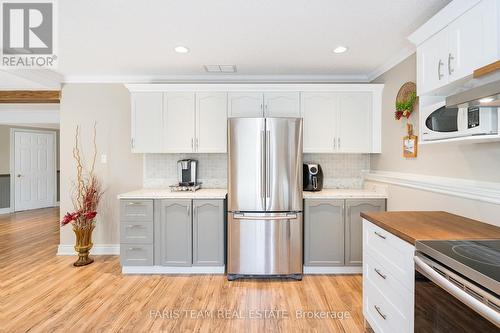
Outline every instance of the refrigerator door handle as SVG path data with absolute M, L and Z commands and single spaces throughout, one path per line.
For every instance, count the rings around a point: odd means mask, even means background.
M 260 171 L 261 183 L 261 194 L 262 204 L 264 208 L 265 206 L 265 199 L 266 195 L 265 191 L 266 185 L 266 179 L 265 175 L 266 161 L 265 156 L 266 158 L 266 144 L 265 131 L 261 131 L 261 154 L 262 152 L 261 161 Z
M 280 215 L 272 216 L 274 215 L 248 215 L 244 213 L 234 213 L 232 218 L 239 220 L 293 220 L 298 218 L 298 215 L 295 213 L 288 213 Z
M 266 145 L 265 149 L 266 153 L 266 172 L 265 170 L 266 178 L 266 198 L 270 198 L 271 187 L 270 182 L 271 184 L 270 169 L 271 154 L 270 151 L 270 131 L 266 131 Z

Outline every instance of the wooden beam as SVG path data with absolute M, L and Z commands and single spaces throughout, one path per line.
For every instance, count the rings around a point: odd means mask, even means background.
M 500 60 L 495 62 L 494 62 L 478 69 L 474 70 L 473 74 L 473 78 L 478 78 L 496 71 L 500 70 Z
M 60 90 L 43 90 L 39 91 L 31 90 L 17 90 L 13 91 L 0 91 L 0 103 L 60 103 L 60 97 L 61 93 Z

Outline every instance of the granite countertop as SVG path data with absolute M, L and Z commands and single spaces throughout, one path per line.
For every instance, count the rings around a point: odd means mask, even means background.
M 226 189 L 206 189 L 202 188 L 194 192 L 185 191 L 179 192 L 172 192 L 169 188 L 163 189 L 154 188 L 150 189 L 142 189 L 121 194 L 118 195 L 118 199 L 165 199 L 169 198 L 190 199 L 223 199 L 226 197 L 227 191 Z
M 400 238 L 414 245 L 417 240 L 443 240 L 478 239 L 500 239 L 500 227 L 484 223 L 474 220 L 442 211 L 395 211 L 393 212 L 362 212 L 361 216 L 367 220 L 382 228 Z
M 334 199 L 357 198 L 387 198 L 387 194 L 382 191 L 377 191 L 373 189 L 325 189 L 316 192 L 304 191 L 303 194 L 303 199 Z
M 145 188 L 117 195 L 119 199 L 153 199 L 172 198 L 201 199 L 205 198 L 210 199 L 224 199 L 227 194 L 227 189 L 213 189 L 203 188 L 193 192 L 171 192 L 169 188 L 161 189 L 163 188 Z M 303 194 L 304 199 L 333 199 L 356 198 L 387 198 L 386 192 L 377 191 L 370 189 L 323 189 L 322 191 L 312 192 L 304 191 Z

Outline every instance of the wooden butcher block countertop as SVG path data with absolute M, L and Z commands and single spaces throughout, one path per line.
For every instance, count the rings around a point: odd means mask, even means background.
M 442 211 L 396 211 L 392 212 L 371 212 L 361 213 L 362 217 L 380 227 L 402 239 L 414 245 L 417 240 L 448 240 L 471 239 L 500 239 L 500 227 L 495 226 Z

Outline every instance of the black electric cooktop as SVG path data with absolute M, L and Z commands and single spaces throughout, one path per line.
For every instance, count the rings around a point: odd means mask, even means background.
M 470 280 L 500 295 L 500 239 L 498 240 L 459 240 L 437 241 L 416 241 L 416 250 L 422 253 L 459 273 Z

